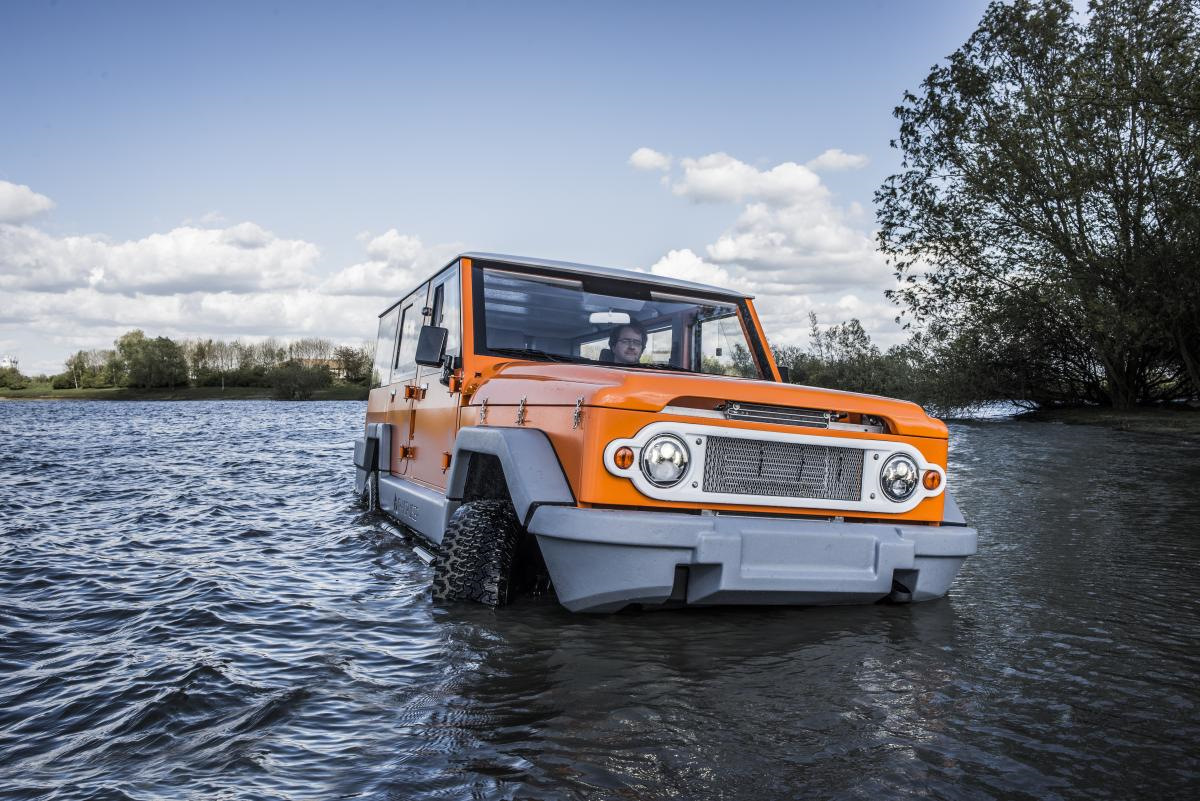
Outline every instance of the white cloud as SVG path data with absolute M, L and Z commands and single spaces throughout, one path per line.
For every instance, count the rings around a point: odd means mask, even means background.
M 365 237 L 367 260 L 343 269 L 321 283 L 320 288 L 325 293 L 339 295 L 395 296 L 413 287 L 417 281 L 431 274 L 465 249 L 461 244 L 448 244 L 425 248 L 418 237 L 400 234 L 395 228 L 373 238 Z
M 96 236 L 55 237 L 29 225 L 0 225 L 0 289 L 61 290 L 87 285 L 101 292 L 161 294 L 196 291 L 225 291 L 240 292 L 297 287 L 310 281 L 310 272 L 319 258 L 319 248 L 307 241 L 281 238 L 248 221 L 222 230 L 183 226 L 162 234 L 152 234 L 142 239 L 115 243 Z
M 859 154 L 850 154 L 834 147 L 825 151 L 815 158 L 807 162 L 806 166 L 814 171 L 837 171 L 863 168 L 870 162 L 867 156 Z
M 329 275 L 320 274 L 320 249 L 312 242 L 281 237 L 250 221 L 222 228 L 183 226 L 135 240 L 114 242 L 99 236 L 54 236 L 30 224 L 0 224 L 0 356 L 17 356 L 25 373 L 60 373 L 65 356 L 79 349 L 111 347 L 114 338 L 135 327 L 152 334 L 183 338 L 205 336 L 239 338 L 320 336 L 343 342 L 355 342 L 374 337 L 377 313 L 403 292 L 466 248 L 456 245 L 424 246 L 419 238 L 392 230 L 363 240 L 366 260 Z
M 828 194 L 817 175 L 805 166 L 790 162 L 783 163 L 765 172 L 759 170 L 722 152 L 718 152 L 697 159 L 685 158 L 681 160 L 684 176 L 671 187 L 676 195 L 687 197 L 695 202 L 737 202 L 751 196 L 773 204 L 786 204 L 800 197 L 814 195 L 822 196 Z
M 762 170 L 722 152 L 679 160 L 680 171 L 670 179 L 671 191 L 694 202 L 741 202 L 743 206 L 728 228 L 700 251 L 687 248 L 672 249 L 649 269 L 655 273 L 738 289 L 756 296 L 756 304 L 772 343 L 797 345 L 808 336 L 808 312 L 816 312 L 823 325 L 857 317 L 883 348 L 904 338 L 894 320 L 897 310 L 882 294 L 896 283 L 893 274 L 875 247 L 873 232 L 862 227 L 864 214 L 859 204 L 838 205 L 812 165 L 850 164 L 855 157 L 832 149 L 804 165 L 789 161 Z
M 29 186 L 16 184 L 0 180 L 0 223 L 14 223 L 23 222 L 54 208 L 55 204 L 50 198 L 35 192 Z
M 641 170 L 648 170 L 666 171 L 670 169 L 672 161 L 670 156 L 646 147 L 640 147 L 629 157 L 628 162 L 631 166 Z

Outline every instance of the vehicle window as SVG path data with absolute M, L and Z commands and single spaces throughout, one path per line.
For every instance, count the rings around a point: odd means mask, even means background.
M 438 318 L 438 325 L 447 329 L 448 333 L 447 338 L 446 353 L 450 355 L 461 355 L 461 319 L 460 285 L 456 268 L 447 280 L 438 287 L 443 291 Z
M 570 278 L 477 266 L 476 330 L 484 333 L 475 343 L 482 352 L 551 361 L 591 362 L 749 377 L 762 377 L 742 322 L 745 318 L 737 301 L 692 298 L 668 294 L 646 284 L 601 277 Z
M 400 339 L 393 375 L 399 377 L 403 377 L 414 373 L 416 369 L 415 358 L 421 313 L 413 302 L 402 308 L 400 322 Z
M 434 295 L 431 311 L 430 324 L 447 329 L 446 354 L 451 355 L 459 355 L 461 350 L 460 341 L 460 295 L 457 268 L 434 287 Z
M 378 387 L 390 383 L 391 372 L 399 315 L 399 309 L 397 308 L 380 317 L 372 376 L 372 386 Z
M 699 328 L 700 371 L 709 374 L 748 377 L 757 377 L 758 373 L 740 323 L 735 316 L 727 315 L 703 321 Z

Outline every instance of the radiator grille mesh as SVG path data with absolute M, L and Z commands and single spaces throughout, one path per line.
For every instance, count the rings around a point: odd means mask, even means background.
M 703 490 L 707 492 L 854 501 L 860 500 L 863 468 L 863 451 L 859 449 L 725 437 L 709 437 L 706 449 Z

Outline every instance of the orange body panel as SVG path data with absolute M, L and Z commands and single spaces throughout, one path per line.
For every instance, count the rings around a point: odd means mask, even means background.
M 586 506 L 727 510 L 741 512 L 935 523 L 942 521 L 943 495 L 926 499 L 907 513 L 887 514 L 771 506 L 662 501 L 642 495 L 628 479 L 610 474 L 603 464 L 602 451 L 613 439 L 630 437 L 652 422 L 671 420 L 721 426 L 732 430 L 814 434 L 827 437 L 907 443 L 920 451 L 927 460 L 945 469 L 948 443 L 947 427 L 915 404 L 901 400 L 780 383 L 778 369 L 767 347 L 765 366 L 773 381 L 623 368 L 614 366 L 526 361 L 475 353 L 471 259 L 461 258 L 462 346 L 461 393 L 440 383 L 435 371 L 424 369 L 414 378 L 370 391 L 366 421 L 394 424 L 392 471 L 439 490 L 446 486 L 446 453 L 452 450 L 458 428 L 480 424 L 480 407 L 487 401 L 486 425 L 538 429 L 548 434 L 577 501 Z M 883 420 L 886 433 L 869 433 L 727 420 L 682 412 L 689 407 L 708 411 L 727 401 L 832 411 L 855 423 L 867 415 Z M 767 342 L 753 304 L 747 301 L 755 336 Z M 414 386 L 417 397 L 404 401 L 404 384 Z M 524 419 L 517 419 L 524 402 Z
M 887 514 L 743 504 L 672 502 L 649 498 L 641 494 L 629 480 L 612 475 L 604 466 L 602 456 L 605 447 L 614 439 L 631 437 L 651 422 L 674 420 L 713 425 L 713 419 L 657 414 L 583 406 L 579 429 L 573 428 L 574 406 L 566 406 L 526 406 L 525 426 L 545 431 L 554 447 L 571 488 L 581 505 L 650 508 L 699 509 L 828 517 L 836 513 L 847 518 L 900 520 L 918 522 L 939 522 L 943 513 L 943 495 L 928 498 L 907 513 Z M 947 440 L 812 429 L 803 431 L 838 438 L 873 439 L 885 442 L 904 442 L 917 448 L 926 459 L 944 468 L 947 456 Z M 516 427 L 517 406 L 489 403 L 487 407 L 487 426 Z M 731 430 L 797 433 L 795 427 L 726 421 L 721 426 Z M 460 423 L 464 427 L 478 425 L 479 405 L 462 408 Z

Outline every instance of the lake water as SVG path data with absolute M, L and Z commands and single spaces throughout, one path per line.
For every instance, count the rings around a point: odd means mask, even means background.
M 353 499 L 352 440 L 362 426 L 364 403 L 184 403 L 0 402 L 0 799 L 367 798 L 723 799 L 1064 798 L 1194 797 L 1200 784 L 1200 581 L 1200 461 L 1194 444 L 1095 428 L 1006 421 L 952 425 L 951 486 L 981 542 L 946 599 L 917 605 L 832 608 L 736 608 L 578 617 L 541 598 L 498 611 L 430 603 L 428 568 Z

